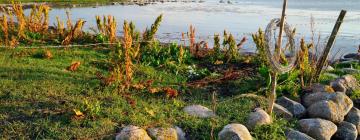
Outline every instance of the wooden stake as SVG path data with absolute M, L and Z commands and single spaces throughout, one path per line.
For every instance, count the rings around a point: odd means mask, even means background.
M 346 11 L 344 10 L 342 10 L 337 20 L 330 37 L 324 50 L 323 53 L 318 62 L 317 65 L 315 76 L 314 76 L 316 81 L 318 81 L 320 75 L 323 68 L 328 57 L 328 55 L 333 45 L 335 40 L 340 27 L 343 22 L 343 20 L 346 14 Z
M 283 30 L 285 22 L 286 10 L 287 4 L 287 0 L 284 0 L 283 4 L 282 13 L 280 21 L 280 25 L 279 34 L 278 38 L 277 43 L 275 46 L 275 60 L 278 61 L 280 60 L 281 53 L 282 39 Z M 271 73 L 271 92 L 269 96 L 268 102 L 269 104 L 268 109 L 268 113 L 271 114 L 273 114 L 272 113 L 276 98 L 276 94 L 277 78 L 277 74 L 278 73 L 275 72 Z
M 276 47 L 275 48 L 276 56 L 277 60 L 281 60 L 279 59 L 281 54 L 282 38 L 283 31 L 285 20 L 286 12 L 287 4 L 287 0 L 284 0 L 283 4 L 282 13 L 280 21 L 280 26 L 278 38 Z

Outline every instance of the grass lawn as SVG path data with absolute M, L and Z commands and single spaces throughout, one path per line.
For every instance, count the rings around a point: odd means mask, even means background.
M 234 122 L 245 124 L 249 112 L 256 107 L 265 107 L 266 102 L 261 98 L 244 97 L 240 94 L 257 91 L 261 85 L 260 77 L 255 74 L 215 85 L 210 87 L 223 87 L 222 91 L 217 94 L 216 114 L 219 115 L 214 119 L 201 119 L 187 115 L 182 110 L 185 105 L 200 104 L 212 108 L 212 95 L 209 88 L 183 88 L 178 97 L 170 99 L 163 94 L 152 94 L 146 91 L 133 90 L 128 93 L 117 93 L 112 86 L 101 88 L 99 80 L 95 76 L 97 71 L 106 73 L 104 66 L 109 56 L 109 51 L 105 49 L 81 48 L 59 49 L 50 49 L 54 57 L 51 60 L 37 57 L 44 49 L 0 49 L 0 58 L 0 138 L 5 139 L 82 139 L 91 138 L 112 139 L 121 128 L 127 125 L 135 125 L 145 128 L 157 126 L 178 126 L 184 130 L 190 139 L 210 139 L 210 132 L 213 127 L 215 136 L 226 124 Z M 154 80 L 155 85 L 164 86 L 176 83 L 186 83 L 189 79 L 184 75 L 171 72 L 165 69 L 141 65 L 136 65 L 134 81 L 149 79 Z M 251 134 L 258 139 L 284 139 L 284 127 L 293 124 L 277 118 L 272 125 L 259 127 Z M 80 61 L 81 65 L 77 71 L 71 73 L 65 69 L 74 61 Z M 84 117 L 75 117 L 73 109 L 79 110 L 84 113 Z

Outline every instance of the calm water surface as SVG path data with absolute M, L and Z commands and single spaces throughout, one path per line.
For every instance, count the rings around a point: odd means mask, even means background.
M 122 26 L 123 20 L 134 21 L 138 29 L 142 31 L 147 27 L 151 26 L 157 16 L 164 13 L 163 21 L 160 27 L 157 35 L 159 39 L 165 42 L 178 42 L 181 37 L 181 32 L 187 32 L 190 24 L 195 26 L 198 39 L 209 41 L 209 43 L 213 42 L 212 36 L 216 33 L 221 34 L 225 29 L 235 35 L 237 40 L 241 40 L 246 35 L 249 39 L 242 51 L 254 51 L 255 47 L 251 39 L 250 34 L 255 32 L 260 28 L 264 29 L 271 19 L 280 17 L 281 12 L 282 0 L 233 0 L 229 1 L 225 0 L 223 4 L 218 0 L 206 0 L 203 2 L 169 2 L 152 4 L 144 6 L 130 5 L 117 5 L 96 7 L 72 8 L 71 11 L 73 20 L 81 18 L 87 21 L 86 28 L 95 27 L 95 15 L 113 15 Z M 316 33 L 320 33 L 324 41 L 330 34 L 341 9 L 348 11 L 333 50 L 333 54 L 340 50 L 340 54 L 357 51 L 357 47 L 360 43 L 360 0 L 288 0 L 287 22 L 297 29 L 296 41 L 303 37 L 308 39 L 311 37 L 310 26 L 310 19 L 312 15 L 315 19 L 315 23 Z M 51 20 L 55 22 L 55 15 L 66 20 L 65 9 L 53 9 L 50 13 Z

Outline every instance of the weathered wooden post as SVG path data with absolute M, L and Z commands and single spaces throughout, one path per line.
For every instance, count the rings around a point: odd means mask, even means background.
M 346 11 L 344 10 L 342 10 L 336 22 L 332 32 L 330 36 L 326 46 L 321 57 L 320 58 L 317 64 L 317 66 L 315 76 L 314 76 L 316 81 L 318 81 L 319 77 L 328 57 L 328 55 L 333 45 L 336 38 L 338 32 L 345 16 L 346 15 Z
M 295 67 L 296 55 L 292 30 L 289 25 L 285 22 L 286 14 L 287 0 L 284 0 L 283 5 L 281 19 L 273 19 L 268 25 L 265 32 L 265 39 L 266 45 L 265 50 L 266 48 L 267 57 L 269 61 L 269 65 L 271 69 L 271 90 L 268 101 L 268 113 L 271 114 L 275 103 L 276 97 L 277 75 L 280 74 L 290 71 L 291 69 Z M 288 66 L 284 66 L 279 62 L 281 55 L 282 38 L 283 34 L 284 30 L 288 38 L 290 51 L 291 53 L 290 57 L 290 62 Z M 275 51 L 273 56 L 270 48 L 273 43 L 272 38 L 273 32 L 278 26 L 280 29 L 279 34 L 277 40 L 275 44 Z

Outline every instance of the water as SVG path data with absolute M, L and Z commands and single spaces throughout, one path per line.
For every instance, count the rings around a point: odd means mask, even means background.
M 225 29 L 235 35 L 237 40 L 241 40 L 243 36 L 247 36 L 249 41 L 245 45 L 242 51 L 254 51 L 255 47 L 250 36 L 251 33 L 255 33 L 260 28 L 264 29 L 271 19 L 280 17 L 282 4 L 282 0 L 239 0 L 222 3 L 217 0 L 207 0 L 204 2 L 170 2 L 153 4 L 144 6 L 130 5 L 121 5 L 103 6 L 95 8 L 91 7 L 73 8 L 71 10 L 73 20 L 81 18 L 87 21 L 86 28 L 95 27 L 95 15 L 113 15 L 117 19 L 120 31 L 123 20 L 134 21 L 137 27 L 140 31 L 144 31 L 146 27 L 150 27 L 158 15 L 164 14 L 163 21 L 159 29 L 157 36 L 162 42 L 179 42 L 181 36 L 181 32 L 187 32 L 190 24 L 195 26 L 198 40 L 204 40 L 210 43 L 213 42 L 212 36 L 216 33 L 221 35 Z M 332 56 L 351 52 L 356 52 L 360 41 L 360 4 L 360 0 L 288 0 L 287 22 L 297 29 L 296 41 L 303 37 L 307 39 L 311 38 L 310 25 L 310 17 L 313 16 L 315 20 L 315 28 L 317 33 L 323 38 L 322 43 L 326 42 L 325 38 L 329 36 L 341 9 L 349 11 L 341 28 L 336 42 L 332 51 Z M 51 21 L 55 22 L 55 16 L 59 16 L 63 20 L 67 19 L 65 13 L 66 9 L 53 9 L 50 13 Z

